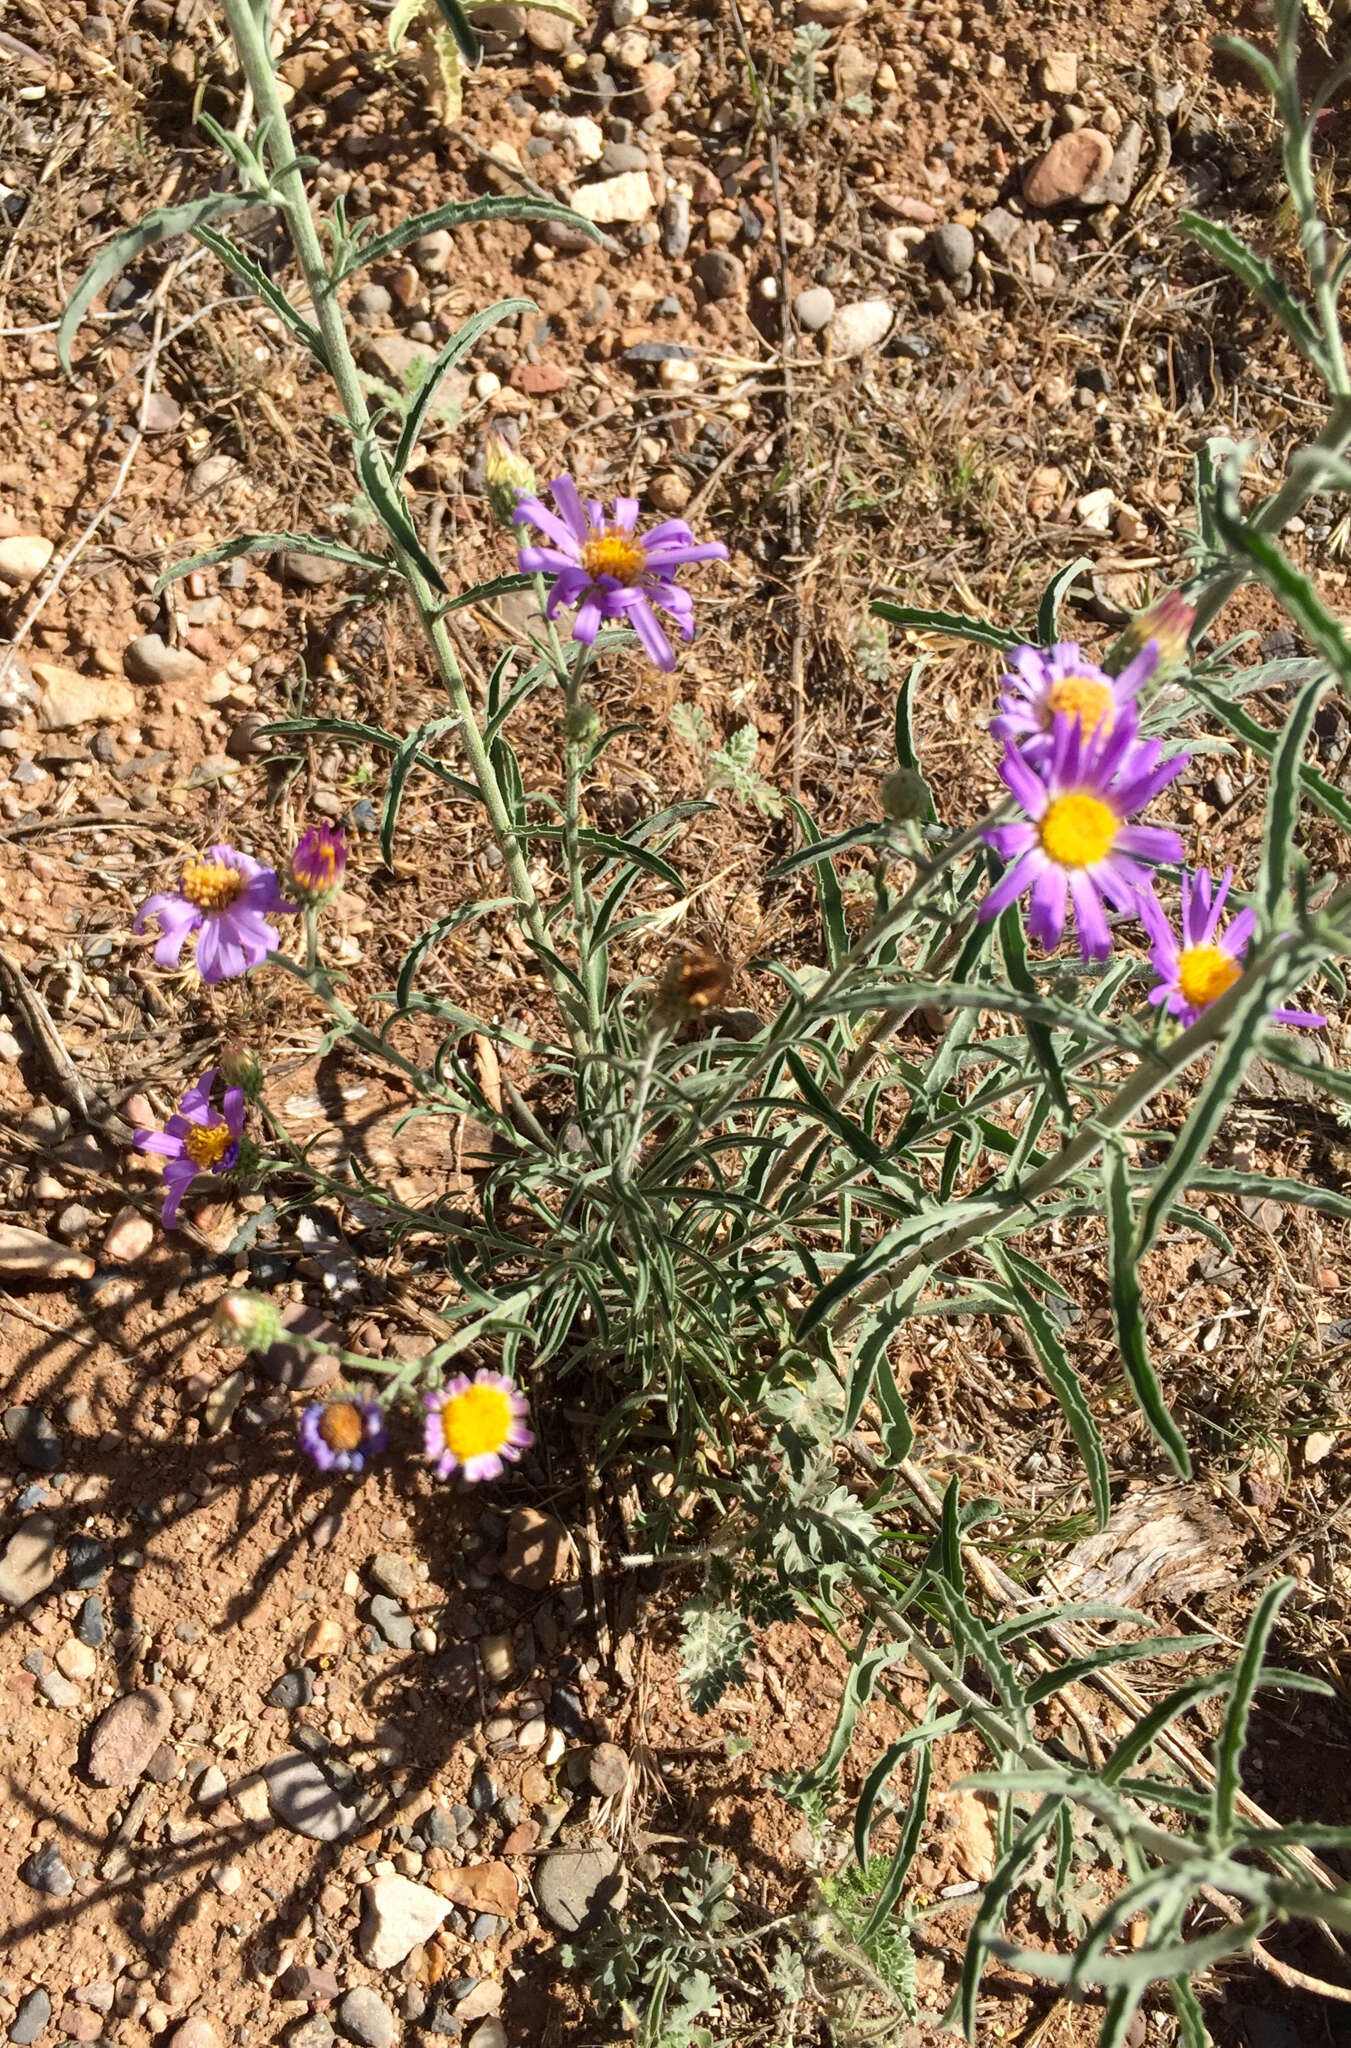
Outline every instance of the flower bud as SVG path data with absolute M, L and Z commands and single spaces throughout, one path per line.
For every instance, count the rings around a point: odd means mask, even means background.
M 535 496 L 538 488 L 537 478 L 531 465 L 511 447 L 498 429 L 491 429 L 486 437 L 484 470 L 486 494 L 497 521 L 505 528 L 511 528 L 517 503 L 521 496 Z
M 883 778 L 880 788 L 880 798 L 883 814 L 890 822 L 898 824 L 925 820 L 933 816 L 932 798 L 924 776 L 909 768 L 899 768 Z
M 594 705 L 583 700 L 569 706 L 561 722 L 564 736 L 571 743 L 579 745 L 591 745 L 599 738 L 602 730 L 601 717 Z
M 247 1351 L 266 1351 L 279 1341 L 281 1330 L 281 1314 L 275 1303 L 267 1297 L 241 1291 L 225 1294 L 218 1303 L 212 1318 L 215 1332 L 224 1341 Z
M 298 843 L 291 856 L 290 873 L 293 890 L 302 903 L 312 906 L 325 902 L 341 889 L 348 855 L 345 835 L 340 828 L 323 822 L 317 826 L 309 828 Z
M 1189 638 L 1197 615 L 1194 607 L 1176 590 L 1164 594 L 1145 610 L 1135 616 L 1104 658 L 1103 667 L 1108 674 L 1117 675 L 1152 641 L 1156 644 L 1159 656 L 1152 676 L 1156 682 L 1166 680 L 1182 671 L 1187 666 Z
M 222 1048 L 217 1062 L 220 1075 L 226 1086 L 242 1088 L 249 1101 L 256 1101 L 260 1096 L 265 1076 L 265 1070 L 257 1054 L 238 1039 L 229 1039 Z

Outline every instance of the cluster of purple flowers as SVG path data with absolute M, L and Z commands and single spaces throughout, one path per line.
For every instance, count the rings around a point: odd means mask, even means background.
M 1074 643 L 1015 649 L 993 733 L 1005 743 L 999 773 L 1024 818 L 988 828 L 983 837 L 1008 866 L 979 908 L 985 921 L 1027 896 L 1030 934 L 1049 952 L 1060 943 L 1072 907 L 1080 953 L 1086 963 L 1108 959 L 1113 945 L 1106 907 L 1140 918 L 1151 941 L 1151 963 L 1159 979 L 1149 999 L 1189 1025 L 1236 981 L 1257 919 L 1244 909 L 1222 930 L 1220 920 L 1232 880 L 1230 869 L 1215 889 L 1206 868 L 1181 875 L 1182 931 L 1177 936 L 1155 892 L 1149 868 L 1184 861 L 1183 841 L 1172 827 L 1132 822 L 1190 764 L 1187 752 L 1165 755 L 1159 741 L 1139 738 L 1137 696 L 1167 653 L 1170 667 L 1179 626 L 1179 605 L 1166 599 L 1160 609 L 1160 630 L 1115 677 L 1088 660 Z M 1273 1013 L 1273 1022 L 1315 1028 L 1327 1021 L 1315 1013 L 1283 1009 Z

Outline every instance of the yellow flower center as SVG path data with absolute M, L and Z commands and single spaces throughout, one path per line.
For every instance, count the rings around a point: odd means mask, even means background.
M 364 1419 L 361 1409 L 353 1402 L 334 1402 L 327 1405 L 318 1427 L 318 1434 L 331 1450 L 351 1452 L 360 1447 L 364 1434 Z
M 1225 993 L 1239 977 L 1241 969 L 1238 963 L 1220 947 L 1212 944 L 1183 949 L 1179 957 L 1179 987 L 1186 1001 L 1197 1007 L 1205 1007 Z
M 1111 850 L 1121 822 L 1107 804 L 1086 792 L 1071 792 L 1052 801 L 1041 819 L 1039 829 L 1042 846 L 1051 860 L 1062 867 L 1072 869 L 1087 868 L 1102 860 Z
M 184 1150 L 201 1172 L 213 1171 L 235 1141 L 229 1126 L 224 1121 L 212 1124 L 192 1124 L 184 1139 Z
M 608 577 L 623 585 L 634 585 L 646 567 L 646 555 L 642 544 L 627 534 L 612 528 L 589 539 L 582 548 L 582 564 L 592 578 Z
M 234 903 L 246 885 L 246 875 L 225 862 L 192 860 L 184 866 L 180 893 L 189 901 L 208 914 L 220 913 Z
M 1074 674 L 1057 681 L 1048 692 L 1045 702 L 1045 723 L 1049 729 L 1055 714 L 1065 714 L 1077 720 L 1083 733 L 1091 733 L 1104 724 L 1109 730 L 1113 721 L 1114 702 L 1111 690 L 1107 684 L 1085 675 Z
M 463 1393 L 449 1397 L 442 1404 L 441 1416 L 445 1446 L 461 1462 L 501 1450 L 507 1442 L 512 1422 L 512 1409 L 509 1396 L 497 1388 L 475 1384 Z

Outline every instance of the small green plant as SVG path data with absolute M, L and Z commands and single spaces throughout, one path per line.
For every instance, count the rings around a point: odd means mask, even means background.
M 716 746 L 707 714 L 697 705 L 681 703 L 671 711 L 671 725 L 699 763 L 707 790 L 725 789 L 738 800 L 751 803 L 765 815 L 776 819 L 784 813 L 783 798 L 753 766 L 760 739 L 755 726 L 749 722 L 737 729 L 723 746 Z

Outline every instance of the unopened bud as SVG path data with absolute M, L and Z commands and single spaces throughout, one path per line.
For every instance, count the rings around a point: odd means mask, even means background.
M 219 1055 L 218 1065 L 221 1078 L 228 1087 L 242 1087 L 248 1100 L 255 1101 L 260 1096 L 265 1076 L 265 1070 L 257 1054 L 241 1041 L 233 1039 L 226 1042 Z
M 341 889 L 348 856 L 346 839 L 342 829 L 325 822 L 307 829 L 292 853 L 290 868 L 292 890 L 301 902 L 312 906 L 325 902 Z
M 213 1313 L 213 1328 L 221 1339 L 246 1351 L 266 1351 L 278 1342 L 281 1331 L 281 1313 L 271 1299 L 248 1292 L 231 1292 L 222 1297 Z
M 562 728 L 565 738 L 573 744 L 592 745 L 600 736 L 602 729 L 601 717 L 595 706 L 583 700 L 573 704 L 567 709 L 562 720 Z
M 1107 673 L 1117 675 L 1153 641 L 1156 645 L 1158 658 L 1153 674 L 1154 681 L 1163 681 L 1181 672 L 1187 665 L 1190 635 L 1196 619 L 1196 609 L 1176 590 L 1164 594 L 1145 610 L 1135 616 L 1107 654 L 1103 666 Z
M 883 778 L 879 793 L 883 814 L 890 822 L 899 824 L 930 819 L 933 814 L 932 798 L 924 776 L 909 768 L 899 768 Z
M 509 445 L 499 430 L 491 429 L 486 437 L 485 452 L 485 490 L 491 507 L 500 524 L 509 528 L 513 525 L 516 506 L 521 496 L 535 496 L 539 486 L 532 466 Z

